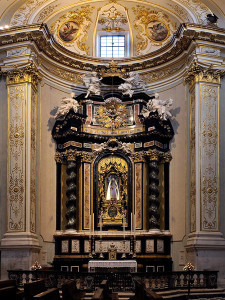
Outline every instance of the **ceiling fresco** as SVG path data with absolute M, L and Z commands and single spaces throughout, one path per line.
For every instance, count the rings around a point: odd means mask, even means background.
M 207 14 L 215 14 L 219 17 L 218 24 L 220 27 L 224 27 L 224 19 L 225 3 L 221 0 L 214 1 L 204 0 L 161 0 L 142 1 L 124 0 L 99 1 L 45 0 L 26 0 L 19 1 L 1 0 L 2 13 L 0 17 L 0 26 L 7 26 L 12 27 L 25 25 L 46 23 L 55 40 L 61 45 L 71 51 L 80 55 L 90 57 L 94 57 L 98 56 L 98 37 L 102 34 L 106 35 L 115 34 L 126 34 L 128 37 L 129 57 L 140 56 L 153 52 L 169 43 L 169 42 L 181 23 L 193 23 L 207 25 Z

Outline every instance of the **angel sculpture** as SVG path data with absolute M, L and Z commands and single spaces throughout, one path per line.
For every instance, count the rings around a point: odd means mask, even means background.
M 118 88 L 120 90 L 121 90 L 123 95 L 129 95 L 129 97 L 133 97 L 132 96 L 134 92 L 132 89 L 132 87 L 140 88 L 144 89 L 145 88 L 145 84 L 144 84 L 143 80 L 140 79 L 138 74 L 133 73 L 135 72 L 130 72 L 128 78 L 122 78 L 125 82 L 121 84 Z
M 80 106 L 77 100 L 74 99 L 75 95 L 76 94 L 72 92 L 70 97 L 69 98 L 65 97 L 61 100 L 61 106 L 59 107 L 55 116 L 55 119 L 59 119 L 65 116 L 71 109 L 76 113 L 78 110 L 78 109 Z
M 160 118 L 160 119 L 165 120 L 172 117 L 171 113 L 168 110 L 169 107 L 172 106 L 173 100 L 171 97 L 169 100 L 160 100 L 159 98 L 159 94 L 157 93 L 155 93 L 155 97 L 154 99 L 150 99 L 147 104 L 147 108 L 143 108 L 142 112 L 141 112 L 142 114 L 145 118 L 149 116 L 150 112 L 154 112 L 157 111 Z
M 102 78 L 98 78 L 97 74 L 98 73 L 93 71 L 90 75 L 88 74 L 84 75 L 83 78 L 84 83 L 88 90 L 87 89 L 87 93 L 85 97 L 86 98 L 88 98 L 90 94 L 99 95 L 100 95 L 100 82 Z

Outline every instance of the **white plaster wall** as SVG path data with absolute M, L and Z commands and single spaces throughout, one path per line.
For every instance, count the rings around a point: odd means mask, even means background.
M 42 239 L 43 247 L 47 249 L 54 247 L 54 243 L 50 246 L 53 242 L 53 238 L 56 228 L 56 163 L 54 158 L 55 154 L 55 144 L 52 138 L 51 133 L 55 121 L 53 117 L 56 111 L 56 109 L 60 104 L 61 99 L 69 94 L 70 91 L 66 92 L 57 87 L 50 84 L 45 81 L 42 81 L 39 93 L 39 133 L 38 140 L 38 168 L 37 172 L 38 176 L 38 189 L 39 205 L 38 209 L 39 217 L 39 233 Z
M 186 138 L 187 133 L 186 126 L 186 109 L 185 88 L 183 84 L 180 84 L 165 91 L 159 92 L 161 99 L 173 98 L 173 105 L 171 110 L 173 117 L 171 121 L 175 133 L 171 145 L 172 160 L 170 164 L 170 230 L 173 235 L 173 241 L 182 241 L 186 233 L 186 205 L 187 193 L 186 189 L 187 185 L 187 161 Z

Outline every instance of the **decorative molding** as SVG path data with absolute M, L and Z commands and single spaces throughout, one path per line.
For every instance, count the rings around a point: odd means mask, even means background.
M 27 42 L 32 41 L 40 51 L 49 58 L 54 60 L 62 65 L 69 67 L 71 70 L 92 71 L 98 71 L 99 68 L 103 68 L 110 63 L 106 60 L 96 58 L 86 57 L 72 52 L 55 42 L 54 38 L 51 35 L 46 25 L 28 25 L 24 26 L 21 26 L 19 30 L 13 28 L 2 30 L 0 33 L 0 46 L 8 46 L 23 41 Z M 138 58 L 137 57 L 125 58 L 120 66 L 129 71 L 141 71 L 158 66 L 171 61 L 180 55 L 183 51 L 187 50 L 193 39 L 196 39 L 200 42 L 210 42 L 215 43 L 218 45 L 224 45 L 225 41 L 224 37 L 225 33 L 225 29 L 219 28 L 209 25 L 187 24 L 181 24 L 176 33 L 166 45 L 156 51 L 149 53 Z M 67 73 L 66 77 L 69 76 Z

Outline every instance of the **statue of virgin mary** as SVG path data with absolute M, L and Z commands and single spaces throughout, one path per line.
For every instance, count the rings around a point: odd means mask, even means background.
M 118 184 L 114 177 L 112 177 L 109 182 L 107 190 L 107 195 L 106 200 L 110 200 L 112 199 L 119 200 L 119 191 Z

